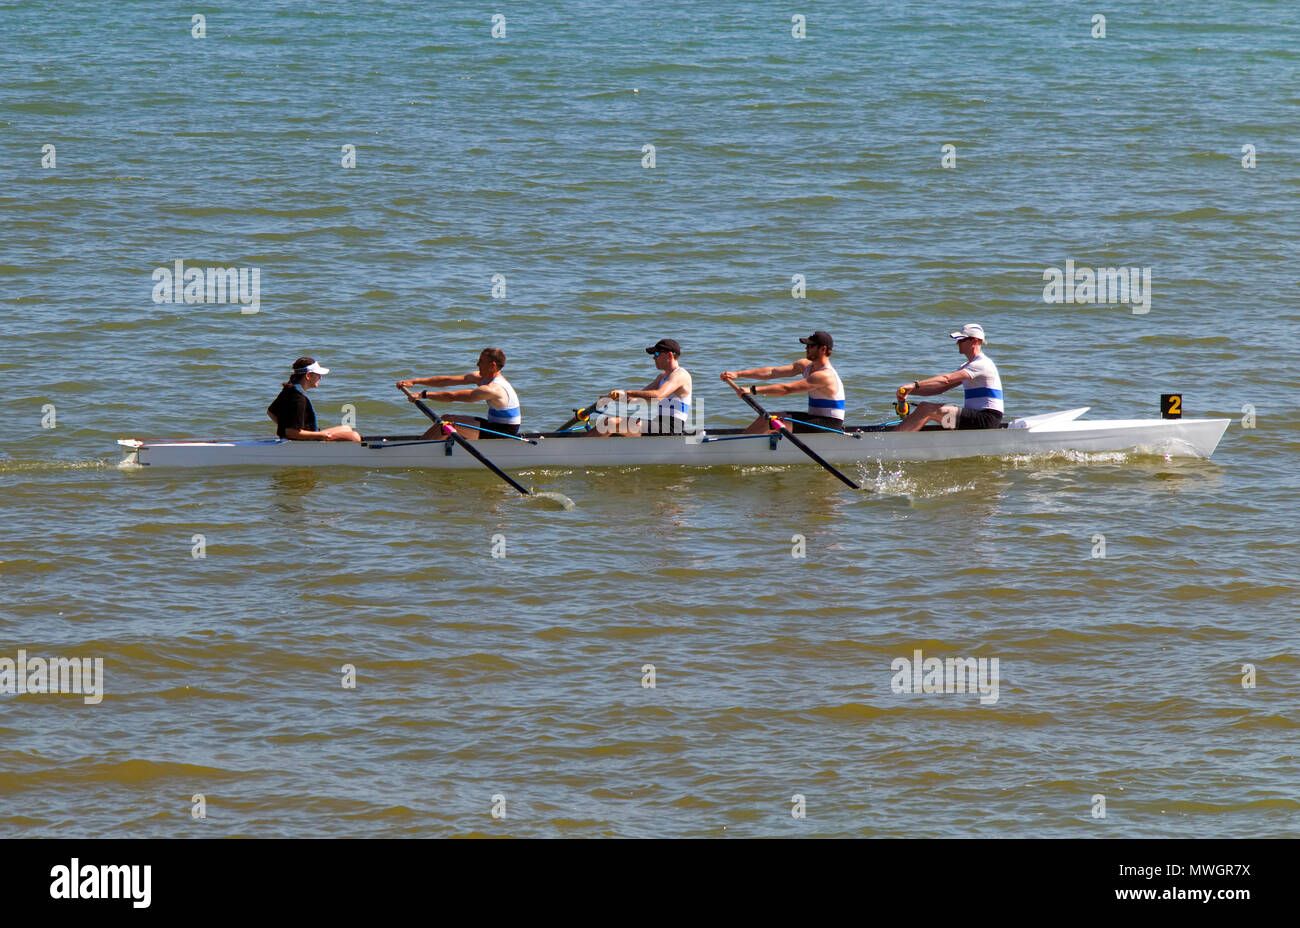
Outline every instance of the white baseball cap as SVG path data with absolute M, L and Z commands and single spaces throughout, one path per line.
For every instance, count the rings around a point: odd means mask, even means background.
M 959 332 L 951 333 L 951 337 L 955 339 L 968 338 L 976 338 L 983 342 L 987 341 L 984 331 L 980 325 L 976 324 L 964 324 Z
M 329 369 L 322 366 L 317 362 L 313 361 L 310 365 L 304 368 L 295 368 L 293 373 L 297 374 L 302 373 L 316 373 L 323 376 L 329 373 Z

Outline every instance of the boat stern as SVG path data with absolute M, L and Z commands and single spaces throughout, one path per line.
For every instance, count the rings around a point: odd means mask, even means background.
M 116 442 L 122 448 L 123 454 L 123 458 L 119 465 L 128 467 L 140 465 L 139 456 L 140 450 L 144 443 L 138 440 L 132 439 L 121 439 Z

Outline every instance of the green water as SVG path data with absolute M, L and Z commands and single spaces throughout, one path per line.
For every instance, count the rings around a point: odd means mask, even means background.
M 791 37 L 793 9 L 667 3 L 618 7 L 586 3 L 512 5 L 500 40 L 484 8 L 418 4 L 205 6 L 207 38 L 191 38 L 190 13 L 134 3 L 51 10 L 30 2 L 0 7 L 8 68 L 1 91 L 0 394 L 7 432 L 0 458 L 0 654 L 103 658 L 105 697 L 0 693 L 0 834 L 187 836 L 424 835 L 1295 836 L 1298 424 L 1286 396 L 1300 316 L 1296 311 L 1298 16 L 1284 3 L 1109 6 L 1106 39 L 1090 37 L 1092 11 L 1067 3 L 821 4 L 807 8 L 807 38 Z M 555 470 L 525 476 L 576 508 L 523 499 L 486 473 L 337 470 L 120 471 L 114 440 L 133 435 L 258 435 L 290 361 L 307 352 L 333 369 L 313 398 L 323 424 L 337 424 L 349 403 L 363 432 L 410 432 L 425 424 L 391 386 L 400 377 L 468 371 L 483 345 L 503 347 L 528 427 L 553 427 L 609 387 L 640 387 L 656 374 L 642 348 L 675 337 L 710 425 L 748 421 L 718 372 L 795 360 L 799 335 L 831 330 L 854 421 L 885 420 L 895 386 L 960 364 L 947 333 L 971 320 L 985 326 L 1013 416 L 1091 405 L 1090 418 L 1154 417 L 1161 392 L 1183 392 L 1187 415 L 1234 419 L 1211 462 L 1122 454 L 857 467 L 857 495 L 814 468 Z M 260 268 L 259 312 L 228 304 L 155 304 L 151 274 L 179 259 L 188 265 Z M 1044 303 L 1043 271 L 1066 264 L 1152 268 L 1151 306 Z M 1000 695 L 893 692 L 891 663 L 924 656 L 999 658 Z

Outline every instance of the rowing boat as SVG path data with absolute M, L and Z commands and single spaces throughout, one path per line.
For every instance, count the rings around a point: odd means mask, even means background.
M 800 434 L 806 444 L 831 463 L 928 461 L 987 456 L 1034 455 L 1132 451 L 1181 457 L 1211 457 L 1230 421 L 1226 419 L 1167 419 L 1081 420 L 1088 407 L 1016 419 L 999 429 L 956 431 L 934 428 L 905 434 L 878 426 L 848 426 L 846 435 L 828 432 Z M 526 433 L 536 444 L 496 439 L 480 443 L 499 467 L 514 470 L 545 468 L 646 466 L 651 465 L 708 466 L 780 465 L 810 462 L 803 452 L 778 435 L 744 436 L 738 429 L 719 429 L 686 436 L 660 435 L 604 438 L 582 433 Z M 450 441 L 409 436 L 375 436 L 356 442 L 323 442 L 262 438 L 222 440 L 121 439 L 125 464 L 155 467 L 285 466 L 426 467 L 469 470 L 482 465 Z

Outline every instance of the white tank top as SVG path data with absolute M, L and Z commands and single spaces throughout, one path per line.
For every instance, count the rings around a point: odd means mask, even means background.
M 843 421 L 845 417 L 845 394 L 842 382 L 834 368 L 828 365 L 817 370 L 829 371 L 834 379 L 834 388 L 831 392 L 815 387 L 808 392 L 808 414 L 832 418 Z M 811 374 L 817 372 L 810 366 L 806 371 L 803 379 L 808 380 Z
M 692 396 L 692 385 L 688 371 L 684 397 L 675 394 L 664 398 L 657 403 L 657 412 L 659 416 L 666 415 L 684 422 L 688 420 Z M 656 389 L 662 385 L 664 381 L 676 371 L 661 373 L 654 382 L 652 389 Z M 678 370 L 685 370 L 679 367 Z
M 506 399 L 503 405 L 497 406 L 489 399 L 488 404 L 488 414 L 487 418 L 490 423 L 505 424 L 521 424 L 521 412 L 519 399 L 515 391 L 506 379 L 499 375 L 486 385 L 496 384 L 504 388 Z

